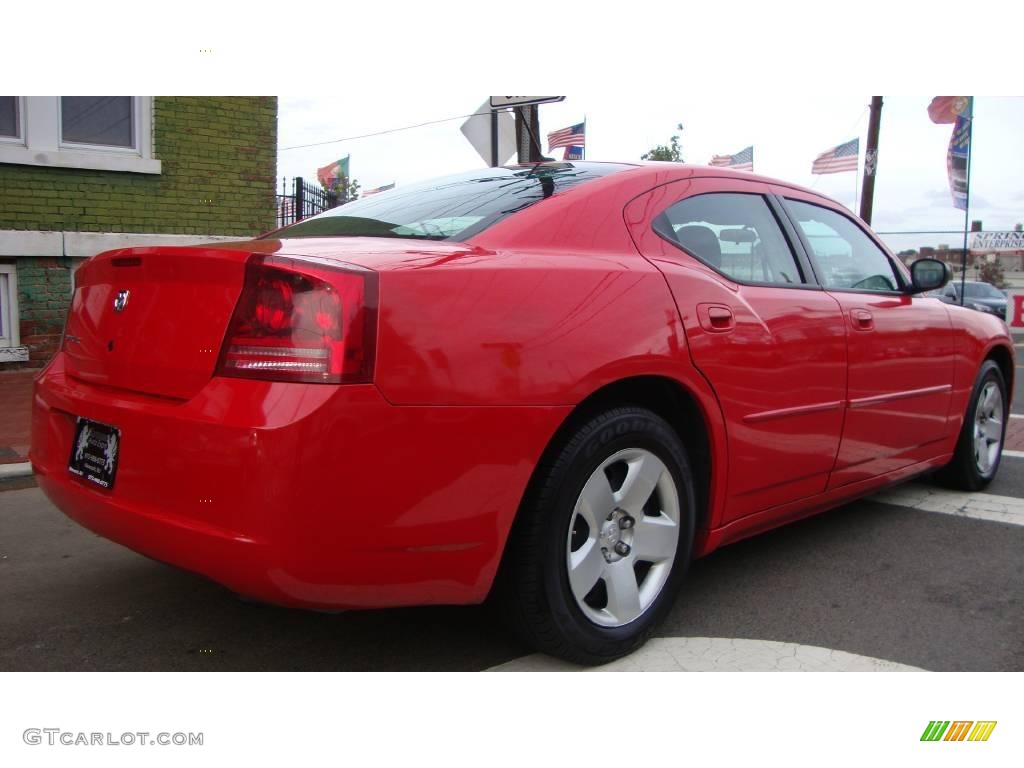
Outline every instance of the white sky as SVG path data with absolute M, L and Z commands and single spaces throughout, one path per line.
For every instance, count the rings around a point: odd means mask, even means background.
M 67 6 L 59 24 L 42 24 L 35 4 L 7 3 L 4 20 L 13 31 L 0 47 L 0 64 L 11 92 L 34 94 L 280 94 L 279 146 L 328 140 L 472 112 L 494 91 L 554 91 L 568 94 L 565 103 L 541 106 L 542 134 L 588 117 L 588 159 L 631 160 L 668 139 L 682 121 L 684 157 L 695 163 L 754 144 L 756 172 L 815 188 L 853 207 L 855 174 L 812 177 L 808 170 L 816 154 L 859 135 L 866 144 L 867 108 L 872 91 L 918 94 L 885 97 L 873 224 L 876 229 L 961 229 L 964 215 L 951 204 L 944 162 L 951 126 L 930 123 L 925 108 L 934 94 L 1023 94 L 1021 57 L 1013 35 L 1024 22 L 1024 5 L 1001 0 L 858 1 L 851 5 L 823 4 L 818 0 L 716 0 L 712 3 L 673 3 L 657 0 L 591 4 L 555 15 L 549 0 L 518 0 L 511 4 L 482 4 L 477 0 L 375 0 L 371 3 L 310 2 L 293 8 L 264 0 L 251 0 L 240 15 L 235 4 L 177 0 L 173 13 L 161 14 L 158 34 L 139 34 L 136 0 L 97 0 L 85 7 Z M 383 136 L 279 154 L 278 175 L 314 177 L 316 168 L 351 153 L 353 175 L 367 188 L 395 181 L 401 184 L 484 165 L 453 122 Z M 1024 98 L 976 96 L 970 218 L 983 220 L 986 230 L 1008 229 L 1024 218 Z M 894 248 L 959 241 L 956 235 L 887 238 Z
M 604 89 L 567 96 L 564 102 L 539 107 L 542 134 L 587 119 L 588 160 L 635 160 L 656 144 L 667 143 L 681 121 L 684 159 L 705 165 L 714 153 L 733 153 L 751 144 L 755 145 L 755 172 L 810 187 L 853 207 L 862 172 L 815 176 L 809 172 L 815 155 L 859 135 L 863 162 L 870 95 L 818 96 L 813 101 L 796 99 L 787 94 L 678 96 L 639 95 Z M 946 152 L 952 126 L 933 124 L 925 111 L 933 95 L 884 97 L 873 220 L 875 230 L 963 230 L 963 212 L 952 206 L 946 174 Z M 462 119 L 385 135 L 310 148 L 279 151 L 278 177 L 301 175 L 315 180 L 315 169 L 350 153 L 352 175 L 368 188 L 396 181 L 399 185 L 485 165 L 459 130 Z M 331 97 L 279 98 L 279 147 L 285 147 L 361 134 L 473 112 L 488 97 L 458 92 L 402 93 L 402 97 L 363 95 L 357 103 Z M 1024 218 L 1024 97 L 976 97 L 971 180 L 971 219 L 981 219 L 986 230 L 1010 229 Z M 895 250 L 919 245 L 962 242 L 956 235 L 885 237 Z

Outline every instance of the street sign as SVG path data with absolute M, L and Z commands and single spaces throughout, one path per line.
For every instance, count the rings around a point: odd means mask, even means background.
M 490 107 L 493 109 L 499 109 L 511 107 L 518 107 L 543 103 L 558 102 L 564 100 L 565 96 L 490 96 Z
M 484 102 L 477 110 L 475 114 L 467 119 L 459 128 L 483 159 L 486 165 L 491 165 L 491 109 L 488 102 Z M 514 118 L 509 111 L 497 112 L 498 126 L 498 154 L 497 161 L 499 165 L 506 163 L 516 152 L 516 138 Z

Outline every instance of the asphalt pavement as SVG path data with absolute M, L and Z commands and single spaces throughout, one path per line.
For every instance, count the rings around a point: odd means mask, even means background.
M 57 511 L 36 487 L 0 492 L 0 670 L 482 670 L 529 654 L 486 607 L 444 607 L 324 614 L 247 603 L 205 579 L 150 560 L 84 530 Z M 714 638 L 775 641 L 817 647 L 930 670 L 1024 671 L 1024 525 L 914 509 L 873 499 L 861 501 L 725 548 L 694 564 L 684 589 L 658 635 L 665 638 Z M 998 479 L 971 502 L 982 507 L 1005 496 L 1024 510 L 1024 459 L 1005 457 Z

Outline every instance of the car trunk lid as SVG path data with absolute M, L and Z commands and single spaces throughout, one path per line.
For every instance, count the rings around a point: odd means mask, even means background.
M 77 272 L 75 288 L 68 317 L 63 345 L 69 375 L 87 382 L 176 399 L 186 399 L 196 394 L 213 375 L 226 329 L 242 287 L 247 251 L 200 246 L 135 248 L 107 252 L 87 261 Z

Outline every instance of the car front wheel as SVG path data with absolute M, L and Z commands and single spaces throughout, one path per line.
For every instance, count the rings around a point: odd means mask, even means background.
M 936 478 L 947 486 L 967 491 L 977 491 L 987 486 L 995 476 L 1000 463 L 1008 416 L 1008 400 L 1005 381 L 998 365 L 993 360 L 986 360 L 980 368 L 966 413 L 953 458 L 949 464 L 937 473 Z
M 671 426 L 657 414 L 637 406 L 618 407 L 587 420 L 539 466 L 511 537 L 506 587 L 510 613 L 520 634 L 538 650 L 583 664 L 607 663 L 639 647 L 668 610 L 690 561 L 695 521 L 693 480 L 685 448 Z

